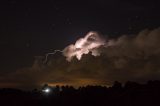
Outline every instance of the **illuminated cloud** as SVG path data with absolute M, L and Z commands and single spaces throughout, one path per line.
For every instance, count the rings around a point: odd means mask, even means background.
M 57 53 L 58 52 L 62 52 L 62 53 L 66 58 L 66 60 L 70 62 L 75 56 L 78 60 L 82 60 L 81 59 L 83 55 L 91 53 L 91 55 L 96 56 L 100 56 L 101 52 L 99 49 L 99 48 L 103 47 L 108 48 L 106 47 L 112 46 L 116 44 L 114 40 L 108 40 L 106 43 L 106 39 L 102 38 L 102 36 L 96 32 L 92 31 L 90 31 L 84 38 L 80 38 L 74 43 L 76 44 L 71 44 L 68 46 L 63 49 L 65 50 L 54 50 L 54 52 L 48 53 L 46 55 L 46 59 L 45 57 L 44 63 L 45 63 L 49 60 L 47 59 L 49 54 L 50 56 L 51 54 L 53 55 Z
M 100 51 L 99 53 L 98 49 L 100 46 L 104 46 L 106 43 L 105 39 L 102 39 L 97 32 L 92 32 L 94 31 L 90 32 L 83 38 L 78 39 L 75 44 L 72 44 L 68 46 L 64 49 L 63 54 L 67 59 L 69 61 L 71 61 L 72 58 L 75 57 L 79 60 L 81 59 L 84 54 L 88 54 L 90 51 L 93 56 L 98 56 L 100 55 Z

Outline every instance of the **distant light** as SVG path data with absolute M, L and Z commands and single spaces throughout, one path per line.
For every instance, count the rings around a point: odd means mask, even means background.
M 51 91 L 51 89 L 49 88 L 45 88 L 47 89 L 41 90 L 46 93 L 50 93 Z

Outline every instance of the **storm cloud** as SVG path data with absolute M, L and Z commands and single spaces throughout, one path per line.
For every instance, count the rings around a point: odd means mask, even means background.
M 160 28 L 156 28 L 158 29 L 150 30 L 146 29 L 134 35 L 123 35 L 118 38 L 108 40 L 108 43 L 112 45 L 105 47 L 103 46 L 95 49 L 100 50 L 101 55 L 94 57 L 91 52 L 88 54 L 84 54 L 79 62 L 76 57 L 73 57 L 71 62 L 66 61 L 65 57 L 58 54 L 52 56 L 47 63 L 48 64 L 43 64 L 43 57 L 36 58 L 36 59 L 32 67 L 29 67 L 17 70 L 16 72 L 5 75 L 0 77 L 0 82 L 5 84 L 9 82 L 10 85 L 21 86 L 27 86 L 31 85 L 36 86 L 46 83 L 53 85 L 59 84 L 60 85 L 65 85 L 67 84 L 75 86 L 81 86 L 90 84 L 91 85 L 110 85 L 116 80 L 123 82 L 130 80 L 132 81 L 143 82 L 150 80 L 160 79 Z

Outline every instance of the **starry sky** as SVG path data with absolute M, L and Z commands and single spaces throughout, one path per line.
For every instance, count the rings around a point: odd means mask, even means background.
M 115 70 L 111 64 L 113 59 L 108 59 L 106 63 L 106 60 L 108 55 L 103 55 L 99 58 L 87 57 L 83 59 L 80 63 L 76 60 L 70 63 L 66 62 L 63 56 L 53 56 L 48 66 L 40 65 L 39 61 L 40 61 L 42 56 L 49 52 L 51 52 L 56 49 L 63 49 L 70 44 L 75 42 L 79 38 L 83 36 L 90 31 L 96 31 L 100 33 L 105 37 L 110 38 L 121 38 L 128 45 L 125 49 L 129 47 L 137 48 L 128 44 L 131 35 L 133 34 L 137 37 L 130 39 L 140 39 L 138 38 L 143 32 L 145 36 L 147 32 L 150 33 L 151 38 L 155 38 L 154 40 L 149 42 L 150 37 L 143 37 L 147 39 L 138 41 L 141 42 L 148 42 L 144 44 L 149 44 L 155 40 L 160 33 L 158 27 L 160 27 L 160 16 L 159 12 L 160 8 L 159 6 L 160 4 L 159 0 L 112 0 L 87 0 L 83 1 L 53 0 L 0 0 L 0 51 L 0 87 L 6 86 L 8 87 L 17 85 L 19 87 L 23 87 L 22 83 L 26 83 L 30 87 L 39 85 L 42 83 L 60 84 L 69 83 L 75 83 L 81 85 L 81 81 L 85 84 L 90 84 L 90 82 L 96 82 L 99 84 L 106 84 L 104 80 L 109 81 L 117 80 L 124 81 L 121 77 L 117 77 L 117 73 L 124 77 L 123 72 L 113 73 L 109 71 L 105 73 L 104 70 Z M 126 60 L 134 64 L 134 61 L 138 66 L 134 66 L 136 70 L 144 70 L 136 67 L 142 66 L 153 67 L 152 64 L 159 64 L 159 60 L 156 59 L 157 54 L 151 55 L 144 51 L 144 54 L 148 55 L 152 58 L 146 58 L 150 60 L 148 60 L 136 58 L 138 60 L 128 59 L 124 60 L 120 59 L 116 64 L 120 64 L 119 68 L 123 67 L 124 64 L 127 64 Z M 94 65 L 98 60 L 99 62 L 96 68 L 83 68 Z M 102 70 L 102 73 L 99 73 L 99 76 L 95 76 L 98 71 L 89 71 L 94 69 L 98 70 Z M 157 50 L 157 48 L 158 42 L 151 48 L 156 48 L 152 51 Z M 130 64 L 123 68 L 129 71 Z M 142 80 L 151 78 L 145 75 Z M 122 35 L 126 35 L 128 40 L 124 39 Z M 40 75 L 36 75 L 39 74 L 34 70 L 40 70 Z M 106 68 L 106 64 L 110 64 L 108 69 Z M 151 61 L 151 63 L 145 63 L 144 61 Z M 105 75 L 105 74 L 113 76 L 112 78 Z M 130 54 L 127 54 L 133 56 L 131 52 L 126 52 Z M 143 61 L 139 64 L 135 61 Z M 80 73 L 79 69 L 86 70 L 81 72 Z M 79 77 L 76 79 L 73 77 L 77 75 Z M 52 76 L 48 76 L 48 74 L 55 74 Z M 69 75 L 65 72 L 69 72 L 72 71 Z M 149 50 L 146 46 L 144 50 Z M 45 73 L 41 70 L 49 70 L 45 72 Z M 159 70 L 159 66 L 158 68 L 152 70 Z M 74 70 L 78 70 L 77 72 L 72 72 Z M 64 70 L 61 66 L 61 65 L 65 67 Z M 137 77 L 142 75 L 136 74 Z M 100 79 L 101 76 L 105 77 L 102 79 Z M 64 71 L 54 71 L 56 70 L 62 70 Z M 129 73 L 133 74 L 133 70 Z M 121 55 L 121 50 L 118 51 Z M 92 63 L 87 61 L 92 60 Z M 148 28 L 148 31 L 144 30 Z M 136 43 L 140 45 L 142 43 Z M 119 54 L 115 54 L 116 57 Z M 87 66 L 84 65 L 87 63 Z M 159 53 L 158 51 L 155 53 Z M 120 63 L 124 63 L 123 65 Z M 103 68 L 100 66 L 104 66 Z

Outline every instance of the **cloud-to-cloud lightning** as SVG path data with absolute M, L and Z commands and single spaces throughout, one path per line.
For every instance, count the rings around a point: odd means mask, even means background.
M 60 50 L 54 50 L 54 52 L 48 53 L 46 55 L 44 62 L 45 64 L 47 61 L 47 59 L 49 55 L 53 55 L 57 53 L 58 52 L 64 52 Z
M 62 52 L 64 56 L 65 56 L 67 61 L 71 61 L 73 57 L 76 57 L 79 61 L 82 58 L 83 54 L 88 54 L 90 51 L 92 55 L 95 56 L 99 56 L 100 54 L 100 52 L 98 50 L 99 47 L 107 45 L 106 44 L 106 40 L 101 37 L 100 36 L 97 32 L 92 31 L 90 32 L 83 38 L 78 39 L 75 44 L 72 44 L 68 46 L 61 51 L 62 50 L 56 50 L 52 53 L 48 53 L 46 54 L 46 58 L 44 62 L 47 62 L 47 59 L 48 55 L 57 53 L 58 52 Z

